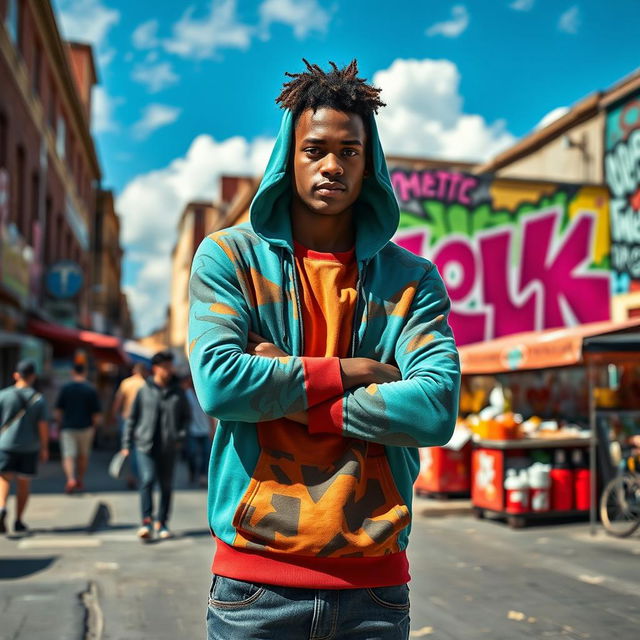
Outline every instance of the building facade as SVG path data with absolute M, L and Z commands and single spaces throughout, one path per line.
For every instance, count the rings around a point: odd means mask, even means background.
M 476 167 L 475 172 L 490 172 L 502 177 L 589 183 L 607 188 L 607 218 L 608 236 L 606 240 L 607 265 L 611 275 L 610 315 L 612 320 L 621 321 L 640 315 L 640 70 L 637 70 L 608 89 L 595 92 L 571 107 L 565 115 L 547 126 L 524 137 L 512 147 L 488 162 Z
M 0 0 L 0 329 L 6 337 L 1 340 L 0 382 L 4 383 L 15 360 L 27 346 L 36 351 L 58 347 L 51 331 L 46 337 L 39 330 L 43 325 L 93 329 L 93 305 L 103 303 L 96 293 L 96 269 L 99 265 L 94 256 L 98 232 L 101 179 L 101 171 L 90 130 L 91 92 L 97 78 L 91 47 L 85 44 L 67 43 L 61 39 L 50 0 Z M 117 297 L 122 296 L 117 282 Z M 45 337 L 44 345 L 36 336 Z
M 220 201 L 216 204 L 209 202 L 191 202 L 185 207 L 177 227 L 177 237 L 171 259 L 172 263 L 171 290 L 167 325 L 168 345 L 176 354 L 179 365 L 186 365 L 186 350 L 188 315 L 188 285 L 192 261 L 196 251 L 205 236 L 219 229 L 235 225 L 248 220 L 249 205 L 259 183 L 259 179 L 234 176 L 222 176 L 220 188 Z

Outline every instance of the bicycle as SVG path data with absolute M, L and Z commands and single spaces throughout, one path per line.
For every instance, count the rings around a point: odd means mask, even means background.
M 608 533 L 616 537 L 628 537 L 640 527 L 640 474 L 637 470 L 640 466 L 640 456 L 631 456 L 624 459 L 621 474 L 611 480 L 606 486 L 600 499 L 600 513 L 603 524 Z

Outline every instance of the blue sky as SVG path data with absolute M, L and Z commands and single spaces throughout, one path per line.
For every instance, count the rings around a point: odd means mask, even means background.
M 382 140 L 388 152 L 476 160 L 487 159 L 533 129 L 550 111 L 569 106 L 597 89 L 605 89 L 639 66 L 637 26 L 640 22 L 639 0 L 423 0 L 395 4 L 373 0 L 196 0 L 191 3 L 111 0 L 54 0 L 64 35 L 94 44 L 101 84 L 94 94 L 94 127 L 106 185 L 116 191 L 126 253 L 124 279 L 140 333 L 147 332 L 161 323 L 169 290 L 169 254 L 175 241 L 175 225 L 184 204 L 191 199 L 216 198 L 220 173 L 260 174 L 281 117 L 274 101 L 284 80 L 284 71 L 300 71 L 302 57 L 325 66 L 330 58 L 342 66 L 357 56 L 362 75 L 381 85 L 387 106 L 379 117 Z

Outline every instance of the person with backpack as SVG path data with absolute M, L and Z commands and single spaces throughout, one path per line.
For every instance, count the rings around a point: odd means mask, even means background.
M 16 384 L 0 391 L 0 533 L 6 533 L 7 502 L 12 482 L 15 478 L 17 487 L 16 494 L 17 501 L 14 533 L 26 533 L 28 529 L 22 519 L 29 498 L 31 479 L 36 475 L 38 459 L 45 463 L 49 459 L 48 442 L 48 425 L 46 404 L 42 395 L 33 388 L 36 378 L 36 368 L 32 361 L 24 360 L 19 362 L 13 375 Z

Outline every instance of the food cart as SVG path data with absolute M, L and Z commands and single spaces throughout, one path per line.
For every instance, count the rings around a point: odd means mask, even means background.
M 472 457 L 472 504 L 477 516 L 495 516 L 505 518 L 511 526 L 520 527 L 528 522 L 562 518 L 589 517 L 594 533 L 597 513 L 598 487 L 608 480 L 613 471 L 609 453 L 609 442 L 614 432 L 619 434 L 621 422 L 640 420 L 640 318 L 620 323 L 604 322 L 514 335 L 459 348 L 464 378 L 478 376 L 496 381 L 510 391 L 513 412 L 533 415 L 536 408 L 545 414 L 528 430 L 517 428 L 503 430 L 503 437 L 496 438 L 485 432 L 475 433 Z M 542 476 L 545 456 L 554 460 L 551 472 L 558 484 L 547 488 L 551 496 L 545 504 L 544 485 L 527 487 L 523 469 L 538 457 L 535 473 Z M 564 484 L 575 481 L 575 496 L 581 487 L 579 504 L 562 499 L 565 487 L 567 497 L 573 490 Z M 566 458 L 576 456 L 584 462 L 570 474 L 571 467 Z M 541 508 L 533 508 L 531 499 L 537 492 Z M 540 427 L 556 424 L 556 428 L 546 429 Z

